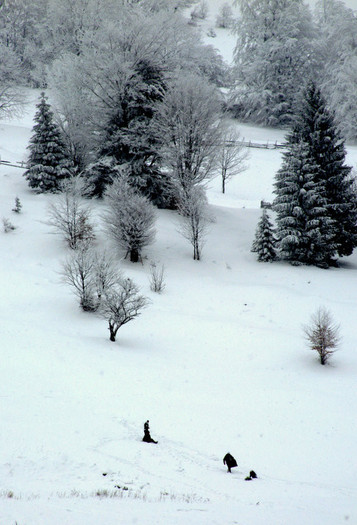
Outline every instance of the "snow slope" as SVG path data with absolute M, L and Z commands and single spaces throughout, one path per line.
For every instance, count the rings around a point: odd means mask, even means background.
M 29 190 L 19 168 L 0 166 L 0 217 L 8 217 L 18 228 L 9 234 L 0 232 L 1 347 L 0 374 L 0 525 L 142 525 L 236 525 L 333 525 L 357 523 L 356 415 L 357 409 L 356 383 L 357 367 L 355 320 L 356 316 L 357 254 L 343 260 L 338 270 L 258 263 L 250 249 L 259 215 L 260 199 L 271 200 L 274 175 L 281 163 L 281 150 L 250 150 L 249 169 L 228 183 L 226 196 L 221 194 L 219 177 L 209 183 L 208 195 L 214 218 L 200 262 L 193 261 L 191 246 L 177 233 L 178 219 L 174 212 L 159 210 L 156 241 L 146 252 L 142 266 L 117 259 L 124 273 L 134 279 L 152 302 L 139 318 L 119 330 L 117 342 L 111 344 L 105 320 L 80 311 L 71 290 L 60 281 L 61 264 L 68 251 L 46 222 L 51 195 L 35 195 Z M 320 304 L 326 306 L 341 325 L 343 342 L 328 366 L 322 367 L 314 354 L 307 349 L 301 327 Z M 14 162 L 25 159 L 37 93 L 31 93 L 27 112 L 21 119 L 0 122 L 0 158 Z M 238 125 L 245 140 L 274 142 L 284 137 L 284 131 Z M 161 295 L 149 291 L 149 261 L 165 263 L 166 289 Z M 144 420 L 150 419 L 152 436 L 159 440 L 158 446 L 141 443 Z M 221 459 L 229 451 L 236 457 L 239 467 L 228 475 Z M 357 146 L 348 146 L 348 163 L 357 166 Z M 107 246 L 99 219 L 96 225 L 98 247 Z M 18 195 L 24 208 L 18 216 L 11 211 Z M 258 473 L 258 480 L 243 480 L 252 468 Z
M 280 161 L 280 150 L 250 150 L 249 170 L 228 184 L 227 195 L 221 195 L 219 178 L 210 182 L 209 199 L 215 216 L 200 263 L 193 261 L 190 245 L 177 233 L 177 218 L 174 212 L 159 211 L 156 243 L 148 249 L 142 266 L 120 261 L 123 271 L 137 282 L 153 303 L 138 319 L 121 329 L 116 343 L 109 342 L 106 323 L 94 315 L 81 313 L 71 290 L 61 283 L 59 272 L 67 249 L 46 223 L 46 211 L 53 196 L 32 194 L 19 168 L 1 167 L 0 216 L 9 218 L 18 227 L 13 233 L 1 234 L 1 346 L 0 525 L 126 524 L 130 523 L 171 524 L 319 524 L 357 523 L 356 428 L 356 382 L 357 364 L 355 331 L 357 263 L 356 254 L 346 259 L 339 269 L 296 268 L 282 263 L 258 264 L 250 248 L 259 214 L 259 199 L 270 198 L 273 178 Z M 303 341 L 301 325 L 320 304 L 329 308 L 342 327 L 343 343 L 329 366 L 321 367 Z M 1 156 L 8 154 L 10 160 L 22 159 L 31 130 L 29 125 L 33 107 L 21 122 L 1 122 Z M 153 260 L 166 264 L 166 290 L 160 296 L 149 290 L 149 262 Z M 158 446 L 141 443 L 143 421 L 149 418 Z M 240 465 L 228 476 L 221 459 L 230 450 Z M 23 212 L 17 216 L 11 210 L 16 195 L 22 200 Z M 260 479 L 248 483 L 243 479 L 254 468 Z M 349 162 L 357 163 L 357 148 L 349 147 Z M 98 222 L 98 245 L 106 242 Z

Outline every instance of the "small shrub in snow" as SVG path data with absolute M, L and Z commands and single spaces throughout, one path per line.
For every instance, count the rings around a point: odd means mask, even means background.
M 2 219 L 3 225 L 3 229 L 4 233 L 8 233 L 15 230 L 16 228 L 17 227 L 13 225 L 9 219 L 5 218 Z
M 139 294 L 139 289 L 133 282 L 131 279 L 121 279 L 120 283 L 114 288 L 107 291 L 102 299 L 99 311 L 102 317 L 108 321 L 110 334 L 110 341 L 115 342 L 117 333 L 120 327 L 137 317 L 142 309 L 147 306 L 148 300 L 143 296 Z
M 63 182 L 61 186 L 62 192 L 50 206 L 49 211 L 50 224 L 62 235 L 70 248 L 75 249 L 82 243 L 90 244 L 94 239 L 93 227 L 90 223 L 90 210 L 89 206 L 85 204 L 84 200 L 87 190 L 86 182 L 79 177 L 74 177 Z
M 192 20 L 193 19 L 199 19 L 203 20 L 207 18 L 209 10 L 207 2 L 204 0 L 202 0 L 199 5 L 194 8 L 190 14 Z
M 17 198 L 16 196 L 15 200 L 15 204 L 13 209 L 12 207 L 12 211 L 16 213 L 20 213 L 22 208 L 22 205 L 18 196 Z
M 207 32 L 207 36 L 213 38 L 215 38 L 217 35 L 213 28 L 211 26 Z
M 321 364 L 323 365 L 327 363 L 331 356 L 335 351 L 340 341 L 339 326 L 334 323 L 332 316 L 326 308 L 320 307 L 311 317 L 310 324 L 303 327 L 305 335 L 311 350 L 316 351 L 319 355 Z
M 150 265 L 150 289 L 155 292 L 160 293 L 164 290 L 165 286 L 164 279 L 164 265 L 160 265 L 162 266 L 160 267 L 157 266 L 153 261 Z

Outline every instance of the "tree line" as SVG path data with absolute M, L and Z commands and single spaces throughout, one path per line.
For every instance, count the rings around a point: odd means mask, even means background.
M 37 0 L 30 6 L 23 0 L 14 0 L 13 9 L 7 3 L 3 8 L 0 42 L 34 82 L 35 62 L 46 66 L 41 83 L 49 87 L 56 107 L 53 113 L 44 93 L 38 104 L 26 175 L 30 187 L 37 191 L 61 191 L 63 180 L 78 175 L 87 182 L 91 197 L 104 198 L 111 209 L 111 230 L 117 232 L 119 244 L 127 234 L 123 225 L 132 222 L 144 235 L 143 223 L 149 231 L 154 221 L 153 206 L 178 210 L 182 219 L 181 233 L 191 242 L 195 259 L 200 259 L 204 235 L 210 220 L 205 193 L 205 182 L 220 170 L 223 192 L 230 177 L 244 169 L 244 152 L 225 125 L 225 118 L 232 111 L 241 118 L 272 125 L 286 125 L 292 129 L 288 137 L 288 152 L 277 175 L 275 204 L 279 242 L 277 258 L 330 267 L 338 256 L 350 255 L 356 244 L 356 206 L 351 169 L 345 165 L 344 137 L 340 117 L 333 109 L 335 90 L 328 86 L 327 78 L 339 78 L 328 71 L 328 64 L 341 65 L 355 50 L 355 15 L 337 0 L 327 0 L 318 4 L 315 19 L 301 0 L 239 0 L 240 17 L 232 22 L 237 34 L 234 68 L 230 72 L 213 48 L 202 43 L 196 30 L 182 15 L 183 2 L 144 0 L 66 0 L 60 3 L 49 0 Z M 126 252 L 132 261 L 139 261 L 141 248 L 135 248 L 132 226 L 131 244 L 125 241 Z M 40 55 L 31 54 L 32 61 L 26 61 L 29 42 L 41 49 Z M 231 89 L 229 99 L 222 97 L 222 85 Z M 40 24 L 44 32 L 33 33 L 33 24 Z M 261 228 L 265 232 L 267 221 L 265 216 Z M 340 37 L 335 27 L 345 29 Z M 124 203 L 119 214 L 117 202 Z

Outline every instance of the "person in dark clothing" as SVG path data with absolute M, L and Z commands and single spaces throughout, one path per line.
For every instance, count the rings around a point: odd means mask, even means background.
M 148 419 L 144 424 L 144 436 L 142 440 L 143 441 L 149 443 L 153 443 L 157 444 L 159 442 L 154 440 L 153 440 L 150 434 L 149 421 Z
M 234 457 L 229 453 L 228 453 L 224 456 L 223 460 L 223 464 L 227 465 L 227 472 L 231 472 L 231 468 L 235 467 L 239 466 L 238 465 Z

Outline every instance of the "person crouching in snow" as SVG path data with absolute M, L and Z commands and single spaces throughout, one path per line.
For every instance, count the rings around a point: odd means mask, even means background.
M 227 465 L 227 472 L 231 473 L 231 468 L 237 467 L 238 465 L 234 457 L 229 453 L 227 453 L 223 459 L 223 464 Z

